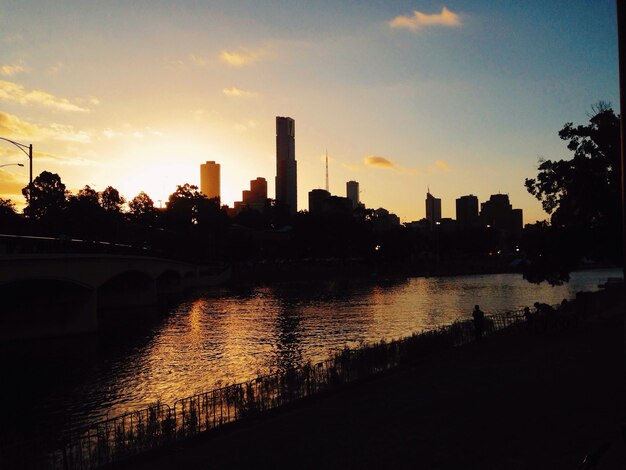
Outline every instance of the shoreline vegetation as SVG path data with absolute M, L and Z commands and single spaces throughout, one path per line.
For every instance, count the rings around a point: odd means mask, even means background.
M 474 343 L 474 331 L 471 321 L 464 321 L 410 336 L 401 340 L 372 344 L 356 349 L 346 349 L 320 364 L 307 364 L 299 368 L 181 399 L 172 404 L 157 403 L 145 409 L 101 422 L 63 436 L 26 443 L 25 447 L 19 444 L 3 449 L 2 461 L 24 466 L 41 465 L 51 468 L 92 468 L 124 461 L 128 459 L 142 459 L 141 454 L 148 451 L 165 452 L 190 438 L 222 431 L 235 423 L 243 427 L 247 421 L 263 420 L 265 415 L 306 402 L 320 395 L 331 395 L 349 386 L 358 392 L 359 384 L 396 370 L 412 369 L 425 361 L 436 363 L 439 355 L 483 345 Z M 536 313 L 530 321 L 520 312 L 507 312 L 487 316 L 487 340 L 506 334 L 531 338 L 578 330 L 597 320 L 599 312 L 605 312 L 621 302 L 622 289 L 611 288 L 593 293 L 578 293 L 576 300 L 560 308 Z

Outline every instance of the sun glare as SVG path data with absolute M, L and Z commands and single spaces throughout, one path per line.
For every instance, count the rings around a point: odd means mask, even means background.
M 206 160 L 218 160 L 220 153 L 216 148 L 198 140 L 187 136 L 169 136 L 156 139 L 151 142 L 145 142 L 140 145 L 129 146 L 123 156 L 122 163 L 127 170 L 123 176 L 116 176 L 116 181 L 110 184 L 117 187 L 124 196 L 131 199 L 142 191 L 146 192 L 153 200 L 156 206 L 164 206 L 169 195 L 175 191 L 177 185 L 188 184 L 199 186 L 199 165 Z

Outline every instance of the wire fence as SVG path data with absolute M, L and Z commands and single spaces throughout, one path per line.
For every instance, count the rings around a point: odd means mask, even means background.
M 231 385 L 177 400 L 171 407 L 166 404 L 157 403 L 146 408 L 92 424 L 86 428 L 58 438 L 41 439 L 0 450 L 0 468 L 88 469 L 102 467 L 141 453 L 218 428 L 223 425 L 251 417 L 346 383 L 353 382 L 413 361 L 427 354 L 470 343 L 475 340 L 475 330 L 472 321 L 461 321 L 417 334 L 400 340 L 383 341 L 356 349 L 345 349 L 325 361 L 278 373 L 259 377 L 250 381 Z M 486 316 L 485 334 L 524 325 L 526 320 L 522 311 L 513 311 Z

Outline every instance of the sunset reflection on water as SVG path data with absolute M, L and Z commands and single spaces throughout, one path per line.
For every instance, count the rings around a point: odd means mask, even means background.
M 400 338 L 461 319 L 468 319 L 474 305 L 479 304 L 486 313 L 517 309 L 537 301 L 557 303 L 581 290 L 596 290 L 599 282 L 621 275 L 619 270 L 597 270 L 575 273 L 569 284 L 558 287 L 532 285 L 515 274 L 411 279 L 379 282 L 354 282 L 338 281 L 278 284 L 272 287 L 221 288 L 198 294 L 174 308 L 163 318 L 144 328 L 139 335 L 111 345 L 112 333 L 104 334 L 91 352 L 88 348 L 79 360 L 72 350 L 63 360 L 64 373 L 73 380 L 35 385 L 48 388 L 41 406 L 51 416 L 65 416 L 64 420 L 79 423 L 115 416 L 158 401 L 172 405 L 177 400 L 197 393 L 305 363 L 321 361 L 334 351 L 367 343 Z M 58 367 L 58 360 L 50 367 Z

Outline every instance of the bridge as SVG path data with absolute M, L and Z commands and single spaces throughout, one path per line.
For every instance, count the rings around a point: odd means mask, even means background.
M 143 312 L 153 311 L 155 306 L 181 295 L 186 289 L 215 285 L 227 280 L 230 275 L 230 269 L 224 269 L 218 272 L 214 269 L 180 261 L 153 257 L 101 254 L 30 254 L 26 255 L 5 255 L 0 257 L 0 340 L 58 336 L 96 331 L 99 329 L 140 320 Z

